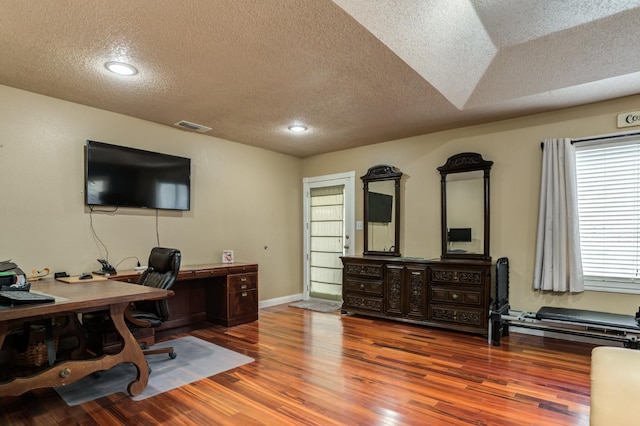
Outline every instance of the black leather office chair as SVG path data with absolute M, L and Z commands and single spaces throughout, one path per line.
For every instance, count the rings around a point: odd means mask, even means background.
M 181 262 L 181 252 L 176 249 L 159 247 L 155 247 L 151 251 L 148 262 L 148 268 L 143 272 L 138 280 L 138 284 L 168 290 L 172 287 L 177 277 Z M 169 311 L 167 299 L 163 299 L 156 301 L 149 301 L 137 302 L 129 307 L 125 313 L 125 318 L 130 328 L 147 328 L 151 327 L 156 328 L 168 319 Z M 151 349 L 145 348 L 143 352 L 147 355 L 154 354 L 167 353 L 173 360 L 177 355 L 172 347 L 167 348 Z

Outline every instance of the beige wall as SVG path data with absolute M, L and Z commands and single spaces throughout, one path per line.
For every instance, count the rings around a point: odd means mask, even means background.
M 317 156 L 303 160 L 302 176 L 309 177 L 355 170 L 357 176 L 363 176 L 369 167 L 376 164 L 390 164 L 399 168 L 404 174 L 402 182 L 401 239 L 400 248 L 402 255 L 429 258 L 440 257 L 440 177 L 436 168 L 444 164 L 449 156 L 462 152 L 479 152 L 485 159 L 494 161 L 491 176 L 491 256 L 495 259 L 504 256 L 510 259 L 511 307 L 520 310 L 535 310 L 544 305 L 562 306 L 633 314 L 640 304 L 640 296 L 598 292 L 564 295 L 536 292 L 532 290 L 541 162 L 542 154 L 539 143 L 546 137 L 580 137 L 618 132 L 615 126 L 617 113 L 636 110 L 640 104 L 640 95 L 607 102 L 516 119 L 415 137 Z M 356 185 L 356 220 L 362 220 L 362 185 Z M 356 253 L 362 253 L 362 231 L 356 231 Z
M 178 212 L 159 211 L 160 245 L 181 248 L 184 264 L 219 263 L 222 249 L 234 249 L 236 261 L 258 262 L 260 269 L 260 301 L 301 293 L 302 289 L 302 211 L 300 160 L 293 157 L 148 122 L 7 87 L 0 85 L 0 166 L 2 201 L 0 205 L 0 260 L 13 259 L 25 272 L 46 267 L 74 274 L 98 269 L 96 259 L 106 255 L 91 234 L 89 213 L 84 204 L 83 146 L 90 139 L 192 158 L 192 211 Z M 98 236 L 108 246 L 110 263 L 115 264 L 130 256 L 137 256 L 145 265 L 150 250 L 156 243 L 155 210 L 121 209 L 115 214 L 93 214 L 93 224 Z M 127 260 L 120 265 L 121 269 L 133 268 L 136 260 Z
M 45 267 L 74 274 L 98 268 L 95 259 L 105 255 L 91 235 L 89 214 L 83 202 L 83 148 L 86 138 L 192 158 L 192 210 L 188 212 L 159 212 L 160 245 L 180 247 L 186 264 L 218 262 L 222 249 L 234 249 L 236 260 L 260 263 L 260 301 L 302 293 L 302 177 L 311 177 L 354 170 L 359 178 L 374 164 L 391 164 L 403 171 L 400 250 L 403 255 L 431 258 L 440 256 L 440 193 L 438 168 L 450 156 L 463 151 L 478 152 L 495 163 L 491 172 L 491 254 L 494 259 L 507 255 L 511 266 L 511 304 L 514 309 L 535 310 L 544 305 L 566 306 L 632 314 L 640 304 L 640 296 L 595 292 L 560 296 L 532 291 L 541 156 L 540 141 L 546 137 L 581 137 L 615 132 L 616 113 L 638 109 L 640 96 L 484 125 L 465 128 L 300 159 L 168 127 L 11 88 L 0 86 L 0 160 L 2 199 L 0 206 L 0 260 L 12 259 L 28 272 Z M 113 215 L 93 214 L 93 221 L 97 234 L 108 247 L 110 261 L 114 264 L 129 256 L 137 256 L 144 263 L 151 247 L 156 246 L 155 211 L 123 208 Z M 362 220 L 362 185 L 356 184 L 356 220 Z M 362 231 L 356 231 L 356 253 L 362 253 Z M 133 261 L 126 260 L 120 268 L 133 267 Z

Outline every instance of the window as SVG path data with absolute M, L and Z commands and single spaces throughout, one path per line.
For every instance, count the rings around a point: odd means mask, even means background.
M 636 135 L 579 143 L 575 144 L 576 154 L 577 186 L 582 259 L 585 281 L 585 289 L 616 292 L 640 293 L 640 135 Z

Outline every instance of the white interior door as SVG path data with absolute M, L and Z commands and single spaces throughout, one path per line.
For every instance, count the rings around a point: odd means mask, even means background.
M 305 252 L 304 261 L 304 299 L 315 298 L 342 301 L 342 263 L 339 256 L 354 254 L 353 232 L 355 215 L 354 206 L 354 187 L 355 171 L 346 173 L 303 179 L 304 195 L 304 231 L 305 241 L 304 248 Z

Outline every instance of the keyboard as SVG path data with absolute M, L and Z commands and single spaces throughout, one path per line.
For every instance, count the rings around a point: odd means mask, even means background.
M 29 304 L 54 302 L 55 298 L 50 296 L 24 291 L 0 291 L 0 303 L 6 305 L 10 304 L 11 305 Z

